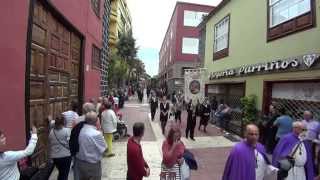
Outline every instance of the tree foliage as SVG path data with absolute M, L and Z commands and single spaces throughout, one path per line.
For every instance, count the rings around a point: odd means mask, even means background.
M 113 53 L 111 56 L 110 61 L 108 68 L 108 79 L 109 85 L 112 89 L 115 85 L 118 88 L 122 86 L 123 80 L 127 78 L 128 67 L 128 63 L 119 56 L 118 55 Z
M 146 74 L 145 67 L 143 62 L 137 58 L 137 53 L 138 49 L 136 46 L 136 40 L 132 36 L 132 32 L 120 34 L 119 39 L 116 46 L 116 51 L 112 53 L 110 60 L 108 71 L 108 80 L 111 87 L 112 87 L 116 84 L 118 88 L 124 85 L 125 78 L 129 84 L 137 84 L 141 77 Z
M 117 48 L 117 54 L 122 58 L 127 61 L 129 61 L 135 58 L 136 58 L 138 49 L 136 46 L 135 40 L 132 35 L 132 33 L 131 31 L 127 33 L 120 34 L 119 39 L 116 46 Z

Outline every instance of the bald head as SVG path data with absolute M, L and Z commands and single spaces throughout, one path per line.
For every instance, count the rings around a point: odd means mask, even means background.
M 85 120 L 88 124 L 95 125 L 97 120 L 97 113 L 92 111 L 87 113 L 86 112 L 85 119 Z
M 248 124 L 246 127 L 246 132 L 259 131 L 259 128 L 254 124 Z
M 305 120 L 307 120 L 307 121 L 312 119 L 313 117 L 313 115 L 311 111 L 304 111 L 303 115 Z
M 256 125 L 252 124 L 248 124 L 246 127 L 245 132 L 245 137 L 248 144 L 250 144 L 250 145 L 255 147 L 258 141 L 259 137 L 259 129 Z

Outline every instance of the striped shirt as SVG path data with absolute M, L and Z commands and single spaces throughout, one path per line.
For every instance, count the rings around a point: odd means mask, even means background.
M 62 115 L 64 116 L 66 123 L 65 122 L 65 127 L 70 128 L 72 128 L 75 123 L 75 120 L 78 119 L 79 115 L 75 112 L 70 110 L 69 111 L 63 112 Z

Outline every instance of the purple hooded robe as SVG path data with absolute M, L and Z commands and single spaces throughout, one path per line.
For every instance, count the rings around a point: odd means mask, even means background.
M 231 151 L 227 161 L 225 167 L 222 180 L 255 180 L 256 178 L 256 172 L 255 174 L 256 168 L 256 159 L 254 151 L 255 149 L 251 146 L 245 141 L 242 141 L 235 145 Z M 270 164 L 265 153 L 265 150 L 263 146 L 259 142 L 256 146 L 256 150 L 263 156 L 267 164 Z
M 278 160 L 287 156 L 292 152 L 295 145 L 300 141 L 298 137 L 298 136 L 293 133 L 289 133 L 281 138 L 274 151 L 272 161 L 272 165 L 276 167 L 279 167 Z M 307 153 L 307 161 L 304 167 L 305 168 L 306 178 L 308 180 L 313 180 L 314 178 L 314 169 L 311 150 L 310 145 L 310 143 L 304 141 L 303 143 L 304 143 Z

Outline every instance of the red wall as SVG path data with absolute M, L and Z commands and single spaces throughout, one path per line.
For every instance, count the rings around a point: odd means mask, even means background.
M 199 38 L 200 33 L 200 29 L 196 27 L 185 27 L 183 23 L 184 23 L 184 10 L 198 11 L 203 12 L 207 12 L 209 13 L 212 9 L 213 11 L 213 7 L 207 6 L 190 4 L 186 3 L 187 4 L 181 4 L 177 9 L 177 23 L 176 42 L 176 52 L 175 57 L 176 55 L 175 61 L 180 61 L 195 62 L 195 60 L 199 60 L 199 55 L 187 54 L 182 54 L 182 41 L 183 37 L 190 37 Z
M 1 90 L 0 93 L 0 114 L 3 116 L 0 119 L 0 130 L 4 132 L 7 138 L 8 148 L 13 149 L 20 149 L 24 147 L 25 143 L 25 87 L 26 53 L 26 46 L 29 12 L 29 0 L 11 0 L 1 2 L 0 11 L 0 58 L 2 62 L 0 69 L 1 74 L 0 79 Z M 92 97 L 98 97 L 100 94 L 100 72 L 91 68 L 91 51 L 93 43 L 100 48 L 102 47 L 102 29 L 103 1 L 101 1 L 101 14 L 99 19 L 92 10 L 90 1 L 86 0 L 52 0 L 50 1 L 62 15 L 82 33 L 84 37 L 84 45 L 85 49 L 84 56 L 84 64 L 89 66 L 89 70 L 84 73 L 84 95 L 86 100 Z
M 0 84 L 1 88 L 0 95 L 0 112 L 2 117 L 0 119 L 0 129 L 6 134 L 8 146 L 14 149 L 20 147 L 25 144 L 25 113 L 24 109 L 25 97 L 24 91 L 25 87 L 25 74 L 26 52 L 26 45 L 29 8 L 29 0 L 11 0 L 9 1 L 1 1 L 0 12 L 0 34 L 1 38 L 0 43 L 0 58 L 1 62 L 0 71 L 1 72 L 0 79 Z
M 190 3 L 178 2 L 175 8 L 168 27 L 160 52 L 164 54 L 162 58 L 161 58 L 159 62 L 160 72 L 165 71 L 165 65 L 164 61 L 169 61 L 168 66 L 178 61 L 190 62 L 194 62 L 196 58 L 198 61 L 200 56 L 191 54 L 182 54 L 182 37 L 194 37 L 199 38 L 200 29 L 196 27 L 184 27 L 183 23 L 184 19 L 184 10 L 198 11 L 203 12 L 208 12 L 212 11 L 214 7 L 210 6 L 200 5 Z M 173 32 L 173 37 L 170 42 L 170 28 Z M 165 44 L 169 39 L 169 46 L 167 50 L 165 48 Z M 170 48 L 172 53 L 172 59 L 170 62 L 170 52 Z

